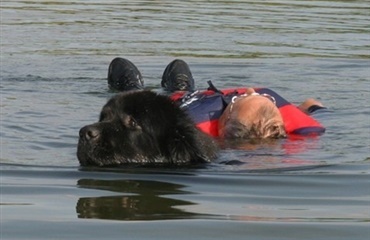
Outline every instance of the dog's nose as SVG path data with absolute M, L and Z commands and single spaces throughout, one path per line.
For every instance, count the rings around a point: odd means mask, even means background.
M 86 126 L 80 129 L 79 134 L 80 138 L 82 138 L 88 140 L 94 139 L 99 137 L 100 133 L 99 129 L 97 127 L 93 126 L 89 125 L 91 126 Z

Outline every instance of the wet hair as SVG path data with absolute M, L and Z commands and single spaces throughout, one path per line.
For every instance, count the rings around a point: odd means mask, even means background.
M 256 112 L 256 119 L 243 119 L 242 122 L 236 119 L 230 119 L 225 123 L 224 134 L 225 138 L 241 138 L 246 139 L 261 138 L 259 139 L 268 138 L 282 138 L 286 137 L 285 129 L 283 123 L 274 119 L 276 112 L 272 106 L 262 105 Z

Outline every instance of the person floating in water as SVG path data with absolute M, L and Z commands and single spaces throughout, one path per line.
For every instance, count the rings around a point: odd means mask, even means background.
M 297 106 L 292 104 L 273 91 L 267 88 L 234 88 L 219 90 L 210 81 L 208 89 L 203 91 L 195 90 L 195 85 L 193 77 L 188 64 L 184 61 L 180 59 L 176 59 L 167 65 L 163 73 L 161 84 L 164 90 L 170 93 L 170 97 L 180 105 L 191 117 L 199 129 L 214 137 L 250 139 L 283 138 L 290 134 L 307 135 L 318 135 L 325 132 L 325 128 L 318 122 L 309 115 L 320 109 L 325 109 L 321 102 L 311 98 L 306 100 L 301 104 Z M 122 91 L 140 90 L 144 89 L 144 82 L 141 74 L 137 67 L 130 61 L 124 58 L 116 58 L 111 61 L 108 71 L 108 84 L 111 89 Z

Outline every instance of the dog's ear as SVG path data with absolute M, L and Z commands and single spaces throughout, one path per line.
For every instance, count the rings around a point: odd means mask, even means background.
M 203 133 L 194 126 L 190 126 L 186 127 L 180 127 L 176 129 L 174 141 L 173 139 L 170 150 L 170 157 L 173 163 L 177 163 L 181 164 L 188 163 L 202 163 L 209 162 L 216 157 L 217 148 L 215 142 L 209 137 Z

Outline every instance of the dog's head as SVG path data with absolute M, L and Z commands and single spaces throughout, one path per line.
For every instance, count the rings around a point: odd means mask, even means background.
M 110 99 L 101 111 L 99 122 L 84 127 L 80 129 L 77 156 L 81 165 L 90 165 L 101 166 L 125 164 L 131 163 L 143 165 L 150 164 L 173 164 L 177 165 L 210 161 L 215 155 L 215 146 L 212 140 L 199 131 L 186 113 L 182 110 L 169 98 L 150 91 L 134 91 L 119 94 Z

